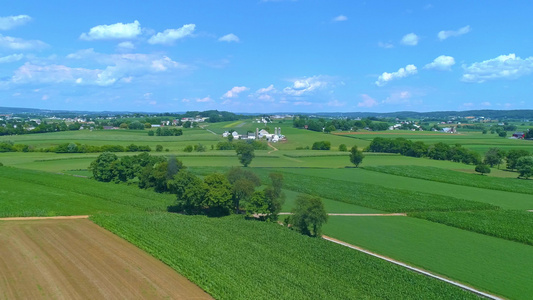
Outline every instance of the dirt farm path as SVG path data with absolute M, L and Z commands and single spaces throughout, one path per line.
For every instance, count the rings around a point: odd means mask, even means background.
M 0 221 L 0 299 L 159 299 L 163 298 L 174 299 L 212 299 L 208 294 L 166 265 L 133 245 L 80 216 L 65 218 L 11 220 L 7 222 Z
M 503 300 L 503 298 L 498 297 L 494 295 L 478 290 L 474 288 L 461 283 L 430 272 L 420 268 L 414 267 L 400 261 L 395 260 L 389 257 L 381 255 L 363 248 L 356 246 L 334 238 L 328 236 L 322 235 L 322 238 L 328 241 L 356 250 L 375 257 L 385 260 L 408 269 L 422 274 L 445 282 L 456 286 L 486 298 L 497 300 Z
M 273 152 L 277 151 L 279 150 L 270 143 L 268 143 L 268 146 L 274 150 L 269 151 L 267 154 L 269 154 Z
M 63 216 L 43 217 L 14 217 L 0 218 L 0 221 L 15 221 L 34 220 L 61 220 L 82 219 L 86 219 L 90 216 L 86 215 L 77 215 L 75 216 Z

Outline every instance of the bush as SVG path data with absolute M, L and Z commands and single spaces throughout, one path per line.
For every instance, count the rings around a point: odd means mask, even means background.
M 148 131 L 148 136 L 154 136 L 155 134 L 153 130 L 149 130 L 151 131 Z
M 163 150 L 163 146 L 161 145 L 156 145 L 155 151 L 158 152 L 162 152 Z
M 193 151 L 193 147 L 192 145 L 188 145 L 184 148 L 184 152 L 191 152 Z
M 344 144 L 340 144 L 342 145 L 339 145 L 338 149 L 339 151 L 343 151 L 343 152 L 347 151 L 347 146 Z
M 4 166 L 3 163 L 0 162 L 0 167 Z
M 479 164 L 475 167 L 475 171 L 479 173 L 481 173 L 481 175 L 487 174 L 491 172 L 491 170 L 489 166 L 484 164 Z
M 328 141 L 321 141 L 313 143 L 312 148 L 312 150 L 330 150 L 331 147 L 331 143 Z
M 199 143 L 200 144 L 198 144 L 194 146 L 194 150 L 197 152 L 205 152 L 206 150 L 206 146 Z

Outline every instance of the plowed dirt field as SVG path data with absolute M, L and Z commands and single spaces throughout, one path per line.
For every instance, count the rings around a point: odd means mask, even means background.
M 136 247 L 85 219 L 65 220 L 34 220 L 0 221 L 0 299 L 173 299 L 212 299 L 205 292 L 169 267 Z

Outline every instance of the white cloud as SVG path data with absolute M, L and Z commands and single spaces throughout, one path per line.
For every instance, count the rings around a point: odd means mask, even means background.
M 0 63 L 8 63 L 15 62 L 20 60 L 25 56 L 22 54 L 11 54 L 13 55 L 9 55 L 2 57 L 0 57 Z
M 26 15 L 16 15 L 18 16 L 14 16 L 0 17 L 0 30 L 8 30 L 18 26 L 24 25 L 33 19 L 30 16 Z
M 308 101 L 296 101 L 298 102 L 294 102 L 293 105 L 298 106 L 308 106 L 314 104 Z
M 225 35 L 219 38 L 218 41 L 229 42 L 238 42 L 241 40 L 235 34 L 231 33 L 226 35 Z
M 392 43 L 388 42 L 378 42 L 378 45 L 379 47 L 387 49 L 394 48 L 394 45 Z
M 176 40 L 184 38 L 191 35 L 194 31 L 196 26 L 195 24 L 187 24 L 177 29 L 167 29 L 152 36 L 148 41 L 148 43 L 153 44 L 158 44 L 169 45 L 176 41 Z
M 347 21 L 348 19 L 347 17 L 343 15 L 340 15 L 332 19 L 333 22 L 338 22 Z
M 265 88 L 261 88 L 255 92 L 261 94 L 270 92 L 275 91 L 275 89 L 273 85 L 274 84 L 272 84 Z
M 0 48 L 5 48 L 13 50 L 33 50 L 45 48 L 47 44 L 41 41 L 37 40 L 24 40 L 24 39 L 7 36 L 4 36 L 0 34 Z
M 125 41 L 120 43 L 116 46 L 121 49 L 130 50 L 135 49 L 135 45 L 131 42 L 129 41 Z
M 464 66 L 464 73 L 461 80 L 465 82 L 474 82 L 481 83 L 488 80 L 503 79 L 516 79 L 522 76 L 527 75 L 533 72 L 533 57 L 529 57 L 525 59 L 522 59 L 514 54 L 510 54 L 508 55 L 501 55 L 495 58 L 480 62 L 473 63 L 469 67 Z
M 198 98 L 197 97 L 196 102 L 201 103 L 212 102 L 213 100 L 209 97 L 211 96 L 208 96 L 203 98 Z
M 367 94 L 363 94 L 361 95 L 362 101 L 360 102 L 358 102 L 357 106 L 359 107 L 363 107 L 370 108 L 379 105 L 378 101 L 377 101 L 368 95 Z
M 493 105 L 489 102 L 482 102 L 481 105 L 487 107 L 489 107 Z
M 287 87 L 283 89 L 283 92 L 289 95 L 294 96 L 301 96 L 305 94 L 311 93 L 317 90 L 322 89 L 330 85 L 330 79 L 325 76 L 312 76 L 314 77 L 301 78 L 292 80 L 293 84 L 291 87 Z
M 41 100 L 45 101 L 49 99 L 49 96 L 47 95 L 43 95 L 41 98 Z
M 388 82 L 392 80 L 393 80 L 406 77 L 417 73 L 417 68 L 415 65 L 409 64 L 404 68 L 400 68 L 397 72 L 393 72 L 391 73 L 385 72 L 381 75 L 379 76 L 377 81 L 374 83 L 378 86 L 383 86 Z
M 235 86 L 230 90 L 225 93 L 222 97 L 223 98 L 237 98 L 239 94 L 245 91 L 249 90 L 250 89 L 244 86 Z
M 133 78 L 179 69 L 185 68 L 185 66 L 173 60 L 166 56 L 158 54 L 105 54 L 97 53 L 92 49 L 85 49 L 69 55 L 66 58 L 95 62 L 103 66 L 100 68 L 91 69 L 85 68 L 75 68 L 64 65 L 53 65 L 26 63 L 15 71 L 8 83 L 15 84 L 39 83 L 46 84 L 68 83 L 77 84 L 107 86 L 112 85 L 118 82 L 127 83 L 132 82 Z
M 470 32 L 471 29 L 469 25 L 466 26 L 461 28 L 455 31 L 451 30 L 441 31 L 437 34 L 438 37 L 441 41 L 446 39 L 450 37 L 456 37 L 467 33 Z
M 131 39 L 136 37 L 141 34 L 141 30 L 140 23 L 136 20 L 132 23 L 117 23 L 109 25 L 99 25 L 91 28 L 89 33 L 83 33 L 80 35 L 80 39 L 87 40 L 94 40 L 117 39 Z
M 424 66 L 424 68 L 429 69 L 434 69 L 443 71 L 447 71 L 451 70 L 451 68 L 455 63 L 454 57 L 443 55 L 440 56 L 434 59 L 434 61 Z
M 401 41 L 402 44 L 410 46 L 414 46 L 418 44 L 419 38 L 415 33 L 410 33 L 405 35 L 404 35 Z

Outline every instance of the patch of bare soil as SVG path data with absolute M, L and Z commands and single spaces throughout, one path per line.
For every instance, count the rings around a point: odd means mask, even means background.
M 0 299 L 159 299 L 163 298 L 174 299 L 212 299 L 208 294 L 166 265 L 126 241 L 103 229 L 86 219 L 66 219 L 26 220 L 0 222 Z

